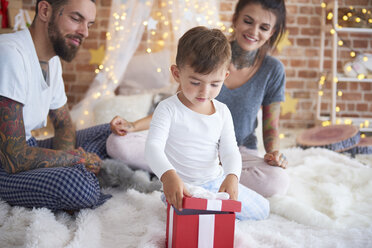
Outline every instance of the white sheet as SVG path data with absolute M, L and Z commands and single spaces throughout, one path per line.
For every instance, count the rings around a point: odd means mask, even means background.
M 288 170 L 292 183 L 287 196 L 274 196 L 270 200 L 272 210 L 269 219 L 262 221 L 246 221 L 238 222 L 235 237 L 237 247 L 343 247 L 347 248 L 372 247 L 372 166 L 366 166 L 343 155 L 322 149 L 288 149 L 284 151 L 290 162 Z M 123 192 L 113 189 L 106 189 L 115 196 L 102 206 L 94 210 L 83 210 L 78 213 L 75 219 L 64 213 L 55 215 L 46 209 L 38 209 L 30 210 L 12 206 L 0 201 L 0 247 L 103 247 L 107 248 L 126 247 L 164 247 L 165 237 L 166 209 L 160 199 L 160 192 L 154 192 L 150 194 L 143 194 L 133 190 Z

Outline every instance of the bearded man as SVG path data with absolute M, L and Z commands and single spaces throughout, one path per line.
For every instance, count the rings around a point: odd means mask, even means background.
M 30 28 L 10 34 L 0 34 L 0 198 L 12 205 L 28 207 L 46 207 L 53 210 L 76 210 L 84 208 L 93 208 L 105 202 L 110 196 L 101 193 L 96 175 L 99 171 L 102 159 L 107 157 L 105 143 L 108 136 L 111 132 L 109 124 L 94 127 L 76 132 L 69 113 L 62 75 L 62 69 L 60 59 L 70 62 L 75 56 L 84 39 L 88 37 L 88 30 L 94 23 L 96 12 L 95 0 L 37 0 L 35 18 Z M 31 134 L 32 130 L 45 126 L 48 115 L 55 129 L 55 134 L 53 138 L 41 141 L 36 140 Z

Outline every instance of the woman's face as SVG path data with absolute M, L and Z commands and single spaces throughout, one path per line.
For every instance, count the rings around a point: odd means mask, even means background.
M 268 41 L 274 32 L 275 23 L 277 18 L 271 11 L 263 9 L 261 5 L 252 3 L 245 6 L 240 12 L 234 23 L 235 33 L 235 38 L 239 45 L 242 49 L 248 51 L 252 51 L 257 49 L 264 45 L 266 41 Z

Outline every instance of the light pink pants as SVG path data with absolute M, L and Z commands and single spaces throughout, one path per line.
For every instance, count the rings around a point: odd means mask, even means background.
M 249 149 L 245 147 L 240 147 L 240 151 L 242 156 L 242 170 L 240 183 L 253 190 L 265 197 L 269 197 L 275 194 L 285 195 L 289 186 L 289 177 L 285 170 L 279 167 L 271 166 L 264 162 L 264 159 L 258 156 L 258 151 Z M 147 171 L 151 171 L 144 158 L 144 151 L 146 139 L 148 131 L 138 132 L 130 133 L 124 136 L 119 136 L 111 134 L 108 139 L 106 145 L 109 156 L 115 159 L 119 159 L 130 166 L 134 169 L 141 169 Z
M 262 195 L 265 197 L 269 197 L 276 194 L 285 195 L 288 190 L 289 186 L 289 177 L 285 170 L 280 167 L 272 166 L 268 165 L 264 160 L 264 159 L 258 156 L 258 151 L 254 150 L 241 146 L 239 149 L 241 153 L 242 157 L 242 171 L 240 181 L 240 183 Z

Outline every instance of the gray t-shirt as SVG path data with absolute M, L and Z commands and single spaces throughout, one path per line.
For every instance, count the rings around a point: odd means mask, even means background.
M 285 97 L 284 93 L 285 87 L 285 72 L 283 64 L 277 59 L 270 56 L 266 56 L 261 66 L 251 79 L 242 86 L 232 90 L 229 89 L 224 85 L 216 99 L 227 105 L 230 110 L 232 115 L 237 142 L 240 147 L 242 145 L 250 149 L 257 149 L 257 139 L 255 134 L 255 130 L 257 126 L 257 115 L 260 108 L 262 106 L 268 105 L 274 102 L 279 102 L 284 101 Z

